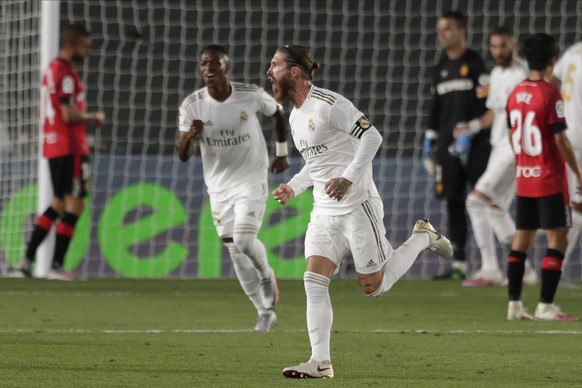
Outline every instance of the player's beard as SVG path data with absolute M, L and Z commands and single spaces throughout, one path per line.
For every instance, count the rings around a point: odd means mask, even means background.
M 496 63 L 504 68 L 506 68 L 510 66 L 512 62 L 513 57 L 513 53 L 510 54 L 506 56 L 500 56 L 497 58 L 496 59 Z
M 85 58 L 86 57 L 76 54 L 74 54 L 71 59 L 72 59 L 73 63 L 75 63 L 79 64 L 83 62 Z
M 289 96 L 290 84 L 288 79 L 282 79 L 278 81 L 277 85 L 277 89 L 275 93 L 275 98 L 277 102 L 284 102 Z

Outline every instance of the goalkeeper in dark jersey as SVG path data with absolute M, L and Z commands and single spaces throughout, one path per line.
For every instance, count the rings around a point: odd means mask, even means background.
M 454 248 L 452 271 L 437 276 L 436 278 L 452 278 L 462 280 L 466 278 L 467 268 L 465 257 L 465 249 L 468 226 L 465 203 L 468 186 L 473 186 L 486 168 L 490 151 L 489 128 L 475 128 L 472 134 L 454 139 L 453 130 L 457 123 L 466 122 L 481 117 L 486 110 L 489 76 L 484 62 L 480 55 L 467 47 L 467 18 L 462 12 L 450 11 L 443 14 L 439 19 L 437 28 L 439 44 L 443 51 L 440 60 L 434 69 L 431 88 L 433 97 L 423 149 L 423 160 L 428 172 L 435 178 L 435 190 L 437 197 L 447 201 L 447 221 L 448 233 Z

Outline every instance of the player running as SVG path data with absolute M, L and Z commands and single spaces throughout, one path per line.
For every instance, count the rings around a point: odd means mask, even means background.
M 294 106 L 289 119 L 294 142 L 305 161 L 305 167 L 286 184 L 281 184 L 273 193 L 275 199 L 284 205 L 313 185 L 314 205 L 305 239 L 305 253 L 307 268 L 304 274 L 304 284 L 307 300 L 307 325 L 312 352 L 309 361 L 283 369 L 284 376 L 290 378 L 332 378 L 334 374 L 331 361 L 330 340 L 333 315 L 329 291 L 331 276 L 337 272 L 346 253 L 351 251 L 361 288 L 367 295 L 378 297 L 385 293 L 406 273 L 422 250 L 429 249 L 446 258 L 451 258 L 453 253 L 449 240 L 436 231 L 427 220 L 418 220 L 414 226 L 412 236 L 395 251 L 385 237 L 383 205 L 372 176 L 372 161 L 382 141 L 381 135 L 361 111 L 340 94 L 315 86 L 311 83 L 314 72 L 319 67 L 308 48 L 297 45 L 279 47 L 274 55 L 268 73 L 277 101 L 290 100 Z
M 279 297 L 274 271 L 268 264 L 266 250 L 263 243 L 256 237 L 263 220 L 268 192 L 268 152 L 257 115 L 261 113 L 272 118 L 277 141 L 276 157 L 271 166 L 271 171 L 277 173 L 288 169 L 286 137 L 286 128 L 278 105 L 275 100 L 262 89 L 254 85 L 232 82 L 228 80 L 231 64 L 225 48 L 218 45 L 209 45 L 200 52 L 199 69 L 206 86 L 194 92 L 184 99 L 179 111 L 179 126 L 180 140 L 175 150 L 182 161 L 187 161 L 193 153 L 193 143 L 197 142 L 200 146 L 204 179 L 209 196 L 215 228 L 230 254 L 235 272 L 242 288 L 255 307 L 259 316 L 254 331 L 269 332 L 278 321 L 274 309 Z

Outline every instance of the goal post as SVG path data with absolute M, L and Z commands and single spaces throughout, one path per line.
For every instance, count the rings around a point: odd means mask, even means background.
M 46 70 L 51 61 L 57 56 L 59 48 L 60 20 L 60 0 L 41 0 L 40 27 L 40 72 L 39 79 L 42 79 L 42 75 Z M 41 119 L 44 115 L 41 111 L 39 116 L 38 155 L 38 204 L 37 213 L 40 214 L 45 211 L 50 204 L 53 196 L 53 192 L 48 164 L 48 162 L 43 156 L 43 131 Z M 37 254 L 35 272 L 35 276 L 44 277 L 51 265 L 55 242 L 55 233 L 53 229 L 39 247 Z

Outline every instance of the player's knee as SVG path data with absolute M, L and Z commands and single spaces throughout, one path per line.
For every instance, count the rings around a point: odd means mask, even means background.
M 54 197 L 51 203 L 51 207 L 59 214 L 61 214 L 65 212 L 65 204 L 64 200 L 60 198 Z
M 469 208 L 485 208 L 489 205 L 488 204 L 485 199 L 473 192 L 472 192 L 467 196 L 466 203 L 466 207 Z
M 378 290 L 382 282 L 382 277 L 380 272 L 368 275 L 358 274 L 359 281 L 361 289 L 365 294 L 369 295 L 374 296 Z
M 251 250 L 254 245 L 256 239 L 256 235 L 252 234 L 248 234 L 236 233 L 233 236 L 233 241 L 235 245 L 239 250 L 243 252 L 247 252 Z
M 84 199 L 72 196 L 65 196 L 64 207 L 66 212 L 79 216 L 80 216 L 84 209 Z

